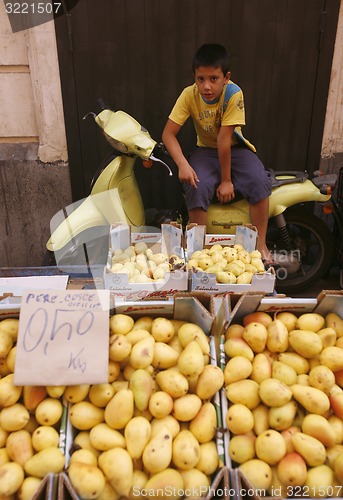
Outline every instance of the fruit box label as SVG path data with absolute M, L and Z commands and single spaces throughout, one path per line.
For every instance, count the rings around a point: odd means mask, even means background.
M 267 293 L 273 293 L 275 285 L 275 274 L 270 272 L 259 274 L 255 274 L 253 275 L 251 284 L 222 284 L 216 282 L 216 275 L 214 274 L 199 271 L 197 272 L 191 272 L 191 291 L 203 291 L 215 294 L 221 294 L 230 292 L 233 293 L 241 293 L 255 291 L 259 291 Z
M 188 271 L 177 270 L 166 274 L 166 279 L 162 282 L 149 283 L 141 284 L 129 283 L 127 275 L 123 274 L 110 273 L 107 268 L 105 268 L 104 279 L 104 287 L 109 290 L 117 296 L 125 297 L 128 300 L 139 300 L 153 298 L 167 298 L 173 296 L 175 292 L 184 291 L 188 290 Z

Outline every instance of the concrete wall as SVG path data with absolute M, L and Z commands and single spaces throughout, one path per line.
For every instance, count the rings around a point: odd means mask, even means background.
M 54 26 L 53 20 L 36 27 L 13 33 L 3 2 L 0 2 L 0 108 L 1 112 L 0 129 L 0 187 L 2 207 L 0 214 L 0 267 L 39 266 L 48 262 L 45 244 L 50 235 L 50 219 L 60 208 L 71 202 L 71 193 L 65 130 Z
M 332 67 L 330 85 L 328 99 L 326 117 L 322 145 L 322 166 L 324 170 L 331 172 L 337 172 L 343 165 L 343 1 L 341 1 L 340 11 L 336 36 L 335 48 Z

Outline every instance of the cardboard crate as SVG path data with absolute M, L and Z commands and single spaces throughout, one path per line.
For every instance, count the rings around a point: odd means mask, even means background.
M 144 316 L 173 318 L 174 319 L 197 323 L 210 338 L 210 346 L 211 362 L 216 365 L 220 362 L 216 359 L 220 352 L 220 338 L 227 321 L 227 317 L 229 309 L 227 297 L 214 297 L 205 293 L 186 293 L 178 292 L 172 300 L 128 302 L 117 297 L 114 298 L 112 314 L 128 314 L 135 319 Z M 202 497 L 208 500 L 215 498 L 230 498 L 234 493 L 230 486 L 230 472 L 225 462 L 222 424 L 221 397 L 218 391 L 213 399 L 217 414 L 218 426 L 216 437 L 216 442 L 220 463 L 220 467 L 214 475 L 208 494 Z M 78 432 L 68 419 L 66 430 L 65 443 L 66 465 L 65 471 L 59 476 L 58 491 L 58 499 L 79 499 L 68 477 L 68 466 L 74 438 Z M 217 497 L 217 490 L 221 494 Z
M 252 280 L 250 284 L 224 284 L 216 282 L 216 275 L 211 273 L 189 270 L 189 291 L 203 291 L 214 294 L 233 293 L 243 293 L 251 291 L 260 291 L 269 294 L 273 294 L 275 286 L 275 272 L 272 268 L 266 272 L 253 274 Z M 256 249 L 257 233 L 256 228 L 245 226 L 237 226 L 235 235 L 229 235 L 206 234 L 206 227 L 199 225 L 192 225 L 186 229 L 186 240 L 185 249 L 186 247 L 187 260 L 189 260 L 194 252 L 206 248 L 210 248 L 215 244 L 220 244 L 223 246 L 232 246 L 237 243 L 242 245 L 249 253 Z
M 160 252 L 168 254 L 169 258 L 173 254 L 184 260 L 184 250 L 182 244 L 182 229 L 180 225 L 175 223 L 169 224 L 162 224 L 161 229 L 161 233 L 131 233 L 130 226 L 123 224 L 116 224 L 111 226 L 110 231 L 109 253 L 107 265 L 105 266 L 103 278 L 104 286 L 117 296 L 133 301 L 145 299 L 155 299 L 172 297 L 177 291 L 188 291 L 188 274 L 185 266 L 181 268 L 167 272 L 163 281 L 158 281 L 142 283 L 130 283 L 127 274 L 110 272 L 112 263 L 111 257 L 113 252 L 117 249 L 124 249 L 140 241 L 146 243 L 149 249 L 156 253 Z
M 284 311 L 291 312 L 297 316 L 306 313 L 317 313 L 325 317 L 330 312 L 336 313 L 343 319 L 343 291 L 331 290 L 324 290 L 315 298 L 293 298 L 287 297 L 273 298 L 267 297 L 262 293 L 247 293 L 242 295 L 230 296 L 230 308 L 227 326 L 231 324 L 242 324 L 243 317 L 248 314 L 257 311 L 267 312 L 271 315 L 275 313 Z M 238 467 L 238 464 L 231 461 L 228 450 L 230 439 L 230 433 L 226 427 L 226 415 L 229 405 L 224 389 L 221 394 L 221 400 L 222 420 L 224 424 L 224 438 L 225 462 L 230 470 L 230 474 L 231 488 L 235 491 L 234 498 L 237 500 L 244 498 L 252 498 L 255 500 L 278 498 L 286 498 L 278 490 L 267 492 L 254 488 L 250 481 Z M 313 498 L 310 490 L 305 487 L 295 487 L 289 487 L 289 495 L 287 498 L 295 498 L 300 497 Z M 222 337 L 220 345 L 221 352 L 219 356 L 221 367 L 224 369 L 227 358 L 224 349 L 224 338 Z M 343 486 L 336 486 L 340 489 L 339 498 L 343 498 Z M 338 495 L 328 493 L 328 495 L 318 495 L 323 498 L 328 497 L 333 497 Z

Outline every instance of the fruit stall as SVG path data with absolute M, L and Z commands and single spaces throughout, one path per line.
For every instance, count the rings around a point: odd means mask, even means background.
M 6 280 L 0 302 L 0 498 L 17 500 L 46 499 L 123 499 L 148 498 L 201 499 L 222 498 L 240 500 L 244 498 L 320 498 L 343 497 L 343 292 L 325 290 L 316 298 L 292 298 L 269 293 L 274 273 L 258 269 L 253 228 L 246 228 L 231 241 L 213 242 L 197 229 L 190 228 L 185 238 L 174 225 L 166 227 L 164 239 L 132 236 L 126 227 L 113 227 L 110 236 L 108 261 L 101 273 L 85 277 L 60 273 L 51 276 L 27 275 Z M 260 273 L 267 290 L 255 288 L 252 275 Z M 255 267 L 245 271 L 238 260 Z M 252 273 L 237 282 L 243 272 Z

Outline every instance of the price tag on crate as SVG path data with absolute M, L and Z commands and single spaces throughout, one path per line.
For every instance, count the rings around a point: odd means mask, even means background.
M 23 293 L 21 306 L 15 365 L 14 381 L 15 385 L 71 385 L 104 383 L 108 381 L 109 340 L 109 312 L 110 296 L 108 290 L 45 290 L 29 291 Z

